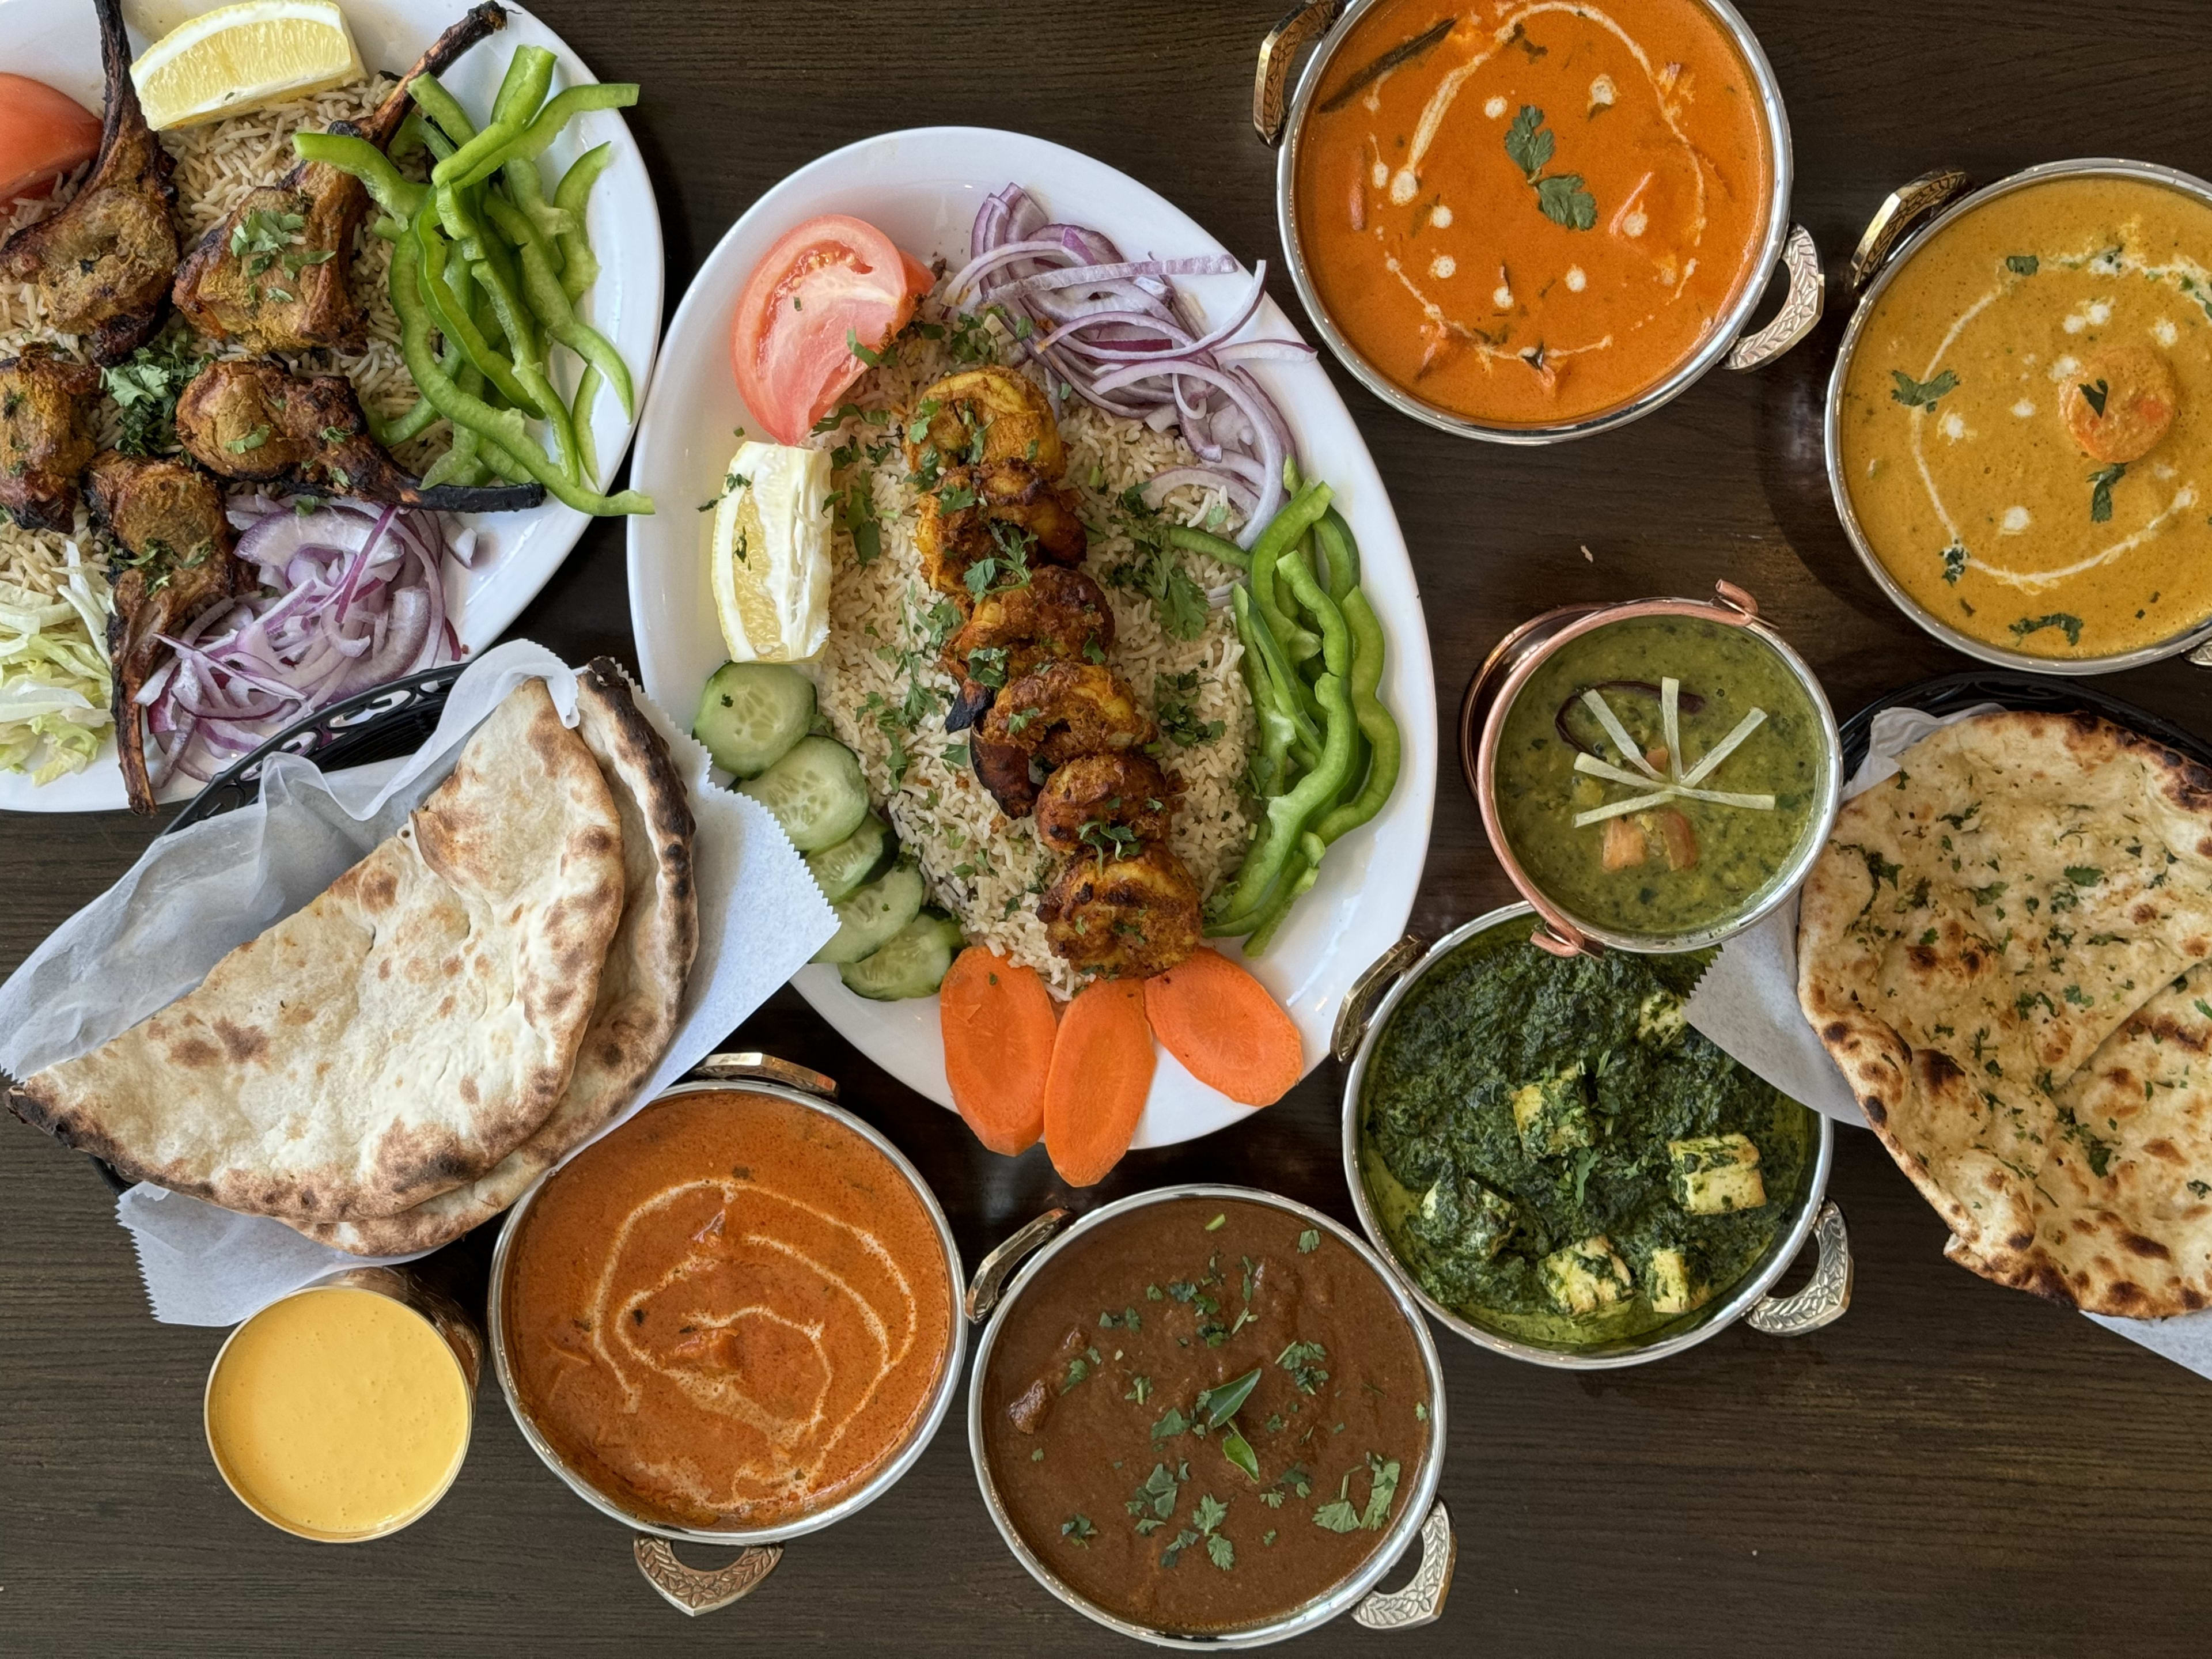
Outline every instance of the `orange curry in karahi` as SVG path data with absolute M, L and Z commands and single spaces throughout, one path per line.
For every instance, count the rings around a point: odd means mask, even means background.
M 954 1293 L 936 1223 L 902 1171 L 864 1138 L 826 1115 L 761 1093 L 710 1091 L 662 1101 L 581 1154 L 550 1180 L 525 1215 L 508 1268 L 504 1317 L 519 1404 L 568 1467 L 634 1513 L 702 1530 L 750 1530 L 801 1519 L 853 1493 L 904 1448 L 925 1424 L 951 1348 Z
M 1575 422 L 1628 404 L 1663 380 L 1710 339 L 1743 290 L 1771 214 L 1770 133 L 1754 78 L 1726 30 L 1699 0 L 1382 1 L 1361 17 L 1332 58 L 1297 142 L 1295 233 L 1326 313 L 1352 348 L 1385 378 L 1426 403 L 1486 426 L 1545 426 Z

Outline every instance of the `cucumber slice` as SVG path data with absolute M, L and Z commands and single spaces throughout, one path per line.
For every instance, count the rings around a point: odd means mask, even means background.
M 824 896 L 834 904 L 843 900 L 877 874 L 894 842 L 883 820 L 871 814 L 851 836 L 830 847 L 807 855 L 806 862 Z
M 692 734 L 708 748 L 716 764 L 742 779 L 758 775 L 783 757 L 806 733 L 815 716 L 816 690 L 805 676 L 785 665 L 759 662 L 726 663 L 705 684 Z
M 831 738 L 805 736 L 759 776 L 740 784 L 738 788 L 769 809 L 800 853 L 814 853 L 834 846 L 854 832 L 869 813 L 868 798 L 859 761 L 851 750 Z
M 856 962 L 873 951 L 915 920 L 921 911 L 926 897 L 925 884 L 916 867 L 902 864 L 878 880 L 863 886 L 834 907 L 840 921 L 840 930 L 816 956 L 815 961 L 843 964 Z
M 963 938 L 957 924 L 942 915 L 923 915 L 916 917 L 873 952 L 857 962 L 840 965 L 842 981 L 857 994 L 878 1000 L 895 1000 L 928 996 L 937 992 Z

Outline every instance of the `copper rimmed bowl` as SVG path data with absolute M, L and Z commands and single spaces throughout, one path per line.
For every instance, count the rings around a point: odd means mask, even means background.
M 1754 926 L 1786 902 L 1802 884 L 1832 830 L 1841 801 L 1842 744 L 1832 708 L 1808 665 L 1759 617 L 1757 603 L 1745 589 L 1721 581 L 1712 600 L 1659 598 L 1611 605 L 1569 606 L 1542 614 L 1512 631 L 1493 650 L 1472 680 L 1462 705 L 1460 730 L 1461 759 L 1494 856 L 1540 921 L 1531 938 L 1540 947 L 1565 957 L 1601 945 L 1640 953 L 1664 954 L 1705 948 Z M 1540 890 L 1517 859 L 1505 834 L 1497 801 L 1496 755 L 1507 715 L 1527 682 L 1552 654 L 1570 641 L 1614 623 L 1646 617 L 1686 617 L 1744 629 L 1759 637 L 1797 682 L 1819 718 L 1823 763 L 1818 799 L 1793 856 L 1739 911 L 1698 928 L 1674 933 L 1632 933 L 1609 928 L 1575 914 Z

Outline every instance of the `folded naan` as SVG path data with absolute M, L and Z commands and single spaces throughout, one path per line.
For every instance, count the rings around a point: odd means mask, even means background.
M 508 696 L 466 742 L 455 769 L 408 821 L 310 903 L 222 959 L 197 988 L 94 1051 L 35 1074 L 20 1090 L 19 1112 L 125 1174 L 243 1212 L 319 1222 L 392 1214 L 483 1176 L 541 1126 L 568 1088 L 624 898 L 623 842 L 617 808 L 590 749 L 562 723 L 542 681 L 530 680 Z
M 2212 1305 L 2212 1117 L 2202 1047 L 2212 1015 L 2192 1026 L 2182 991 L 2212 953 L 2212 774 L 2136 734 L 2087 716 L 1999 713 L 1954 723 L 1906 751 L 1899 775 L 1848 802 L 1803 893 L 1799 947 L 1800 1006 L 1857 1093 L 1870 1125 L 1954 1232 L 1952 1256 L 1988 1277 L 2100 1312 L 2151 1317 Z
M 544 1124 L 497 1165 L 477 1179 L 393 1215 L 327 1223 L 291 1223 L 317 1241 L 359 1255 L 403 1255 L 441 1246 L 509 1207 L 543 1173 L 610 1121 L 633 1100 L 673 1036 L 698 937 L 692 862 L 693 823 L 684 786 L 662 739 L 643 716 L 617 665 L 603 658 L 588 665 L 578 680 L 579 733 L 598 762 L 620 815 L 625 866 L 624 908 L 599 983 L 597 999 L 568 1089 Z

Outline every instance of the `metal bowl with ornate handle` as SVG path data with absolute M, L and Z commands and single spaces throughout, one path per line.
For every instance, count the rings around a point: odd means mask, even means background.
M 1447 1507 L 1437 1495 L 1445 1453 L 1447 1406 L 1439 1358 L 1419 1310 L 1401 1283 L 1355 1233 L 1321 1212 L 1270 1192 L 1231 1186 L 1193 1182 L 1133 1194 L 1074 1220 L 1072 1211 L 1046 1210 L 985 1256 L 967 1293 L 967 1317 L 983 1323 L 969 1393 L 968 1425 L 973 1462 L 982 1498 L 1008 1548 L 1038 1582 L 1066 1605 L 1106 1627 L 1159 1647 L 1215 1650 L 1253 1648 L 1279 1642 L 1317 1628 L 1348 1611 L 1358 1624 L 1376 1630 L 1406 1629 L 1429 1623 L 1440 1617 L 1455 1562 L 1456 1545 Z M 1194 1635 L 1152 1628 L 1125 1620 L 1091 1601 L 1061 1578 L 1024 1540 L 997 1486 L 988 1455 L 982 1417 L 985 1382 L 994 1345 L 1009 1316 L 1048 1263 L 1077 1240 L 1116 1218 L 1162 1203 L 1193 1198 L 1238 1200 L 1279 1210 L 1334 1237 L 1374 1272 L 1416 1342 L 1428 1382 L 1428 1443 L 1419 1474 L 1382 1542 L 1357 1571 L 1316 1598 L 1271 1622 L 1216 1634 Z M 1375 1589 L 1419 1540 L 1420 1565 L 1404 1588 L 1386 1593 Z
M 1841 804 L 1841 744 L 1832 711 L 1812 670 L 1776 632 L 1759 621 L 1758 604 L 1747 592 L 1723 580 L 1711 601 L 1667 599 L 1562 607 L 1529 620 L 1501 640 L 1471 679 L 1462 708 L 1459 737 L 1462 763 L 1493 854 L 1540 922 L 1533 942 L 1553 954 L 1568 956 L 1601 945 L 1640 953 L 1669 953 L 1704 948 L 1753 927 L 1786 902 L 1802 883 L 1826 843 Z M 1505 720 L 1522 687 L 1552 654 L 1570 641 L 1615 622 L 1647 617 L 1686 617 L 1743 629 L 1762 639 L 1796 679 L 1819 719 L 1822 751 L 1821 791 L 1795 854 L 1742 909 L 1703 927 L 1674 934 L 1626 933 L 1574 915 L 1543 892 L 1516 858 L 1503 828 L 1497 797 L 1496 757 Z
M 1409 935 L 1356 981 L 1340 1012 L 1333 1040 L 1334 1056 L 1347 1066 L 1342 1121 L 1342 1153 L 1346 1177 L 1362 1228 L 1414 1297 L 1431 1316 L 1471 1342 L 1519 1360 L 1564 1370 L 1612 1369 L 1650 1363 L 1699 1344 L 1741 1318 L 1764 1334 L 1800 1336 L 1834 1322 L 1848 1307 L 1854 1271 L 1843 1213 L 1825 1194 L 1832 1157 L 1833 1122 L 1807 1108 L 1818 1139 L 1812 1162 L 1787 1220 L 1759 1261 L 1723 1296 L 1654 1331 L 1587 1348 L 1538 1344 L 1485 1325 L 1432 1297 L 1392 1245 L 1367 1184 L 1360 1155 L 1364 1085 L 1377 1042 L 1407 991 L 1453 951 L 1486 932 L 1518 923 L 1535 914 L 1527 904 L 1514 904 L 1480 916 L 1428 945 Z M 1809 1239 L 1817 1245 L 1818 1261 L 1809 1282 L 1790 1296 L 1769 1294 Z
M 2162 185 L 2212 207 L 2212 183 L 2172 168 L 2130 160 L 2096 158 L 2064 161 L 2029 167 L 1967 194 L 1968 175 L 1958 167 L 1939 167 L 1891 191 L 1871 219 L 1851 259 L 1849 279 L 1856 307 L 1841 343 L 1827 391 L 1823 436 L 1827 477 L 1838 516 L 1868 572 L 1899 610 L 1929 635 L 1966 654 L 2007 667 L 2057 676 L 2112 673 L 2187 653 L 2194 664 L 2212 666 L 2212 617 L 2196 622 L 2166 639 L 2136 649 L 2094 657 L 2064 658 L 2033 655 L 1964 634 L 1906 591 L 1880 557 L 1850 499 L 1843 459 L 1843 405 L 1847 380 L 1877 303 L 1892 282 L 1950 225 L 1996 199 L 2057 179 L 2104 179 Z
M 590 1505 L 633 1530 L 633 1559 L 653 1588 L 679 1611 L 693 1615 L 715 1611 L 747 1595 L 773 1572 L 788 1540 L 835 1524 L 874 1501 L 904 1475 L 933 1438 L 951 1403 L 962 1371 L 967 1334 L 958 1300 L 965 1276 L 956 1242 L 940 1206 L 919 1172 L 880 1132 L 832 1103 L 837 1085 L 824 1075 L 758 1052 L 712 1054 L 659 1100 L 704 1092 L 738 1091 L 769 1096 L 829 1118 L 867 1142 L 903 1176 L 935 1225 L 952 1295 L 946 1350 L 926 1409 L 903 1443 L 861 1485 L 837 1501 L 790 1521 L 761 1529 L 705 1530 L 680 1527 L 635 1511 L 568 1463 L 531 1418 L 521 1401 L 511 1362 L 504 1307 L 514 1247 L 524 1218 L 546 1183 L 541 1182 L 516 1203 L 506 1218 L 491 1261 L 488 1322 L 495 1372 L 517 1426 L 542 1462 Z M 717 1569 L 694 1568 L 675 1556 L 675 1541 L 739 1548 L 737 1559 Z
M 1811 334 L 1823 312 L 1826 276 L 1810 232 L 1790 222 L 1793 167 L 1790 129 L 1778 81 L 1753 33 L 1728 0 L 1697 0 L 1731 40 L 1753 81 L 1769 148 L 1770 198 L 1764 232 L 1748 270 L 1783 275 L 1787 290 L 1775 315 L 1761 327 L 1749 326 L 1768 287 L 1765 280 L 1748 280 L 1692 353 L 1638 396 L 1618 406 L 1571 421 L 1544 425 L 1484 423 L 1429 402 L 1389 378 L 1352 344 L 1322 303 L 1305 253 L 1298 221 L 1296 178 L 1307 118 L 1334 55 L 1364 14 L 1388 0 L 1309 0 L 1287 13 L 1262 40 L 1255 71 L 1252 120 L 1262 141 L 1279 149 L 1276 194 L 1279 228 L 1286 261 L 1299 297 L 1329 348 L 1361 382 L 1383 401 L 1417 420 L 1462 436 L 1510 445 L 1543 445 L 1591 435 L 1636 421 L 1665 405 L 1722 362 L 1736 372 L 1759 368 L 1785 354 Z M 1293 91 L 1289 82 L 1297 56 L 1314 46 Z

